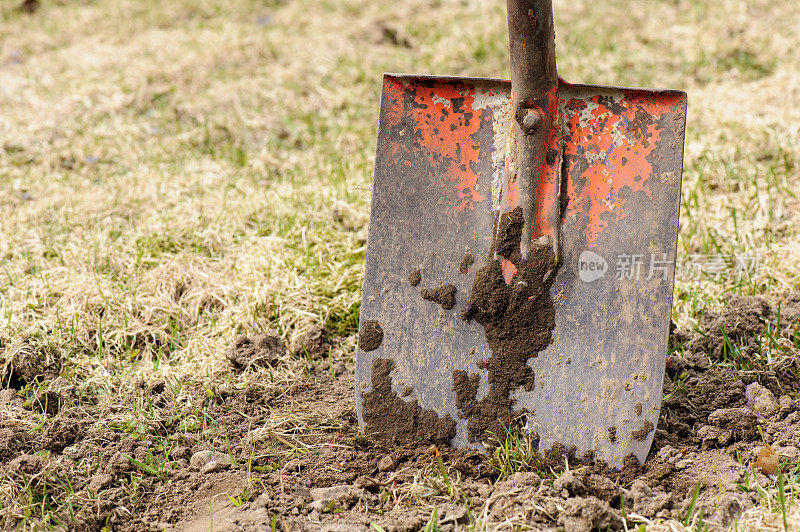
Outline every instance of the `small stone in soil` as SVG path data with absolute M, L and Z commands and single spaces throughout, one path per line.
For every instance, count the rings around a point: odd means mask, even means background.
M 88 486 L 89 490 L 95 493 L 107 487 L 113 483 L 115 479 L 113 475 L 105 473 L 99 473 L 92 476 Z
M 350 485 L 341 485 L 324 488 L 316 488 L 309 491 L 313 500 L 310 506 L 311 509 L 323 512 L 335 505 L 348 507 L 366 495 L 365 491 Z
M 200 473 L 204 474 L 208 474 L 218 472 L 223 470 L 229 467 L 229 464 L 225 464 L 212 460 L 206 464 L 200 469 Z
M 192 455 L 189 463 L 191 468 L 200 470 L 210 462 L 217 462 L 225 464 L 230 464 L 231 460 L 227 454 L 216 451 L 206 450 L 203 450 L 196 452 Z
M 386 455 L 378 461 L 377 467 L 380 472 L 390 472 L 394 470 L 396 465 L 395 458 L 391 455 Z

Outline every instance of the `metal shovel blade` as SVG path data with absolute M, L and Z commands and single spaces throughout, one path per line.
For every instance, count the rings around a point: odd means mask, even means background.
M 686 96 L 683 92 L 640 90 L 558 83 L 558 104 L 562 132 L 561 223 L 561 262 L 550 290 L 556 314 L 551 344 L 528 361 L 536 382 L 512 391 L 515 410 L 528 410 L 527 425 L 539 434 L 541 451 L 558 442 L 582 452 L 592 450 L 610 465 L 619 467 L 631 452 L 642 462 L 649 451 L 660 410 L 672 301 L 685 126 Z M 507 170 L 512 113 L 510 83 L 500 80 L 386 75 L 384 80 L 361 313 L 361 327 L 355 379 L 356 405 L 359 422 L 368 433 L 442 441 L 458 446 L 482 446 L 467 431 L 468 416 L 457 407 L 454 371 L 480 376 L 476 398 L 485 397 L 490 386 L 484 362 L 492 356 L 482 325 L 462 319 L 460 312 L 469 296 L 476 272 L 490 260 L 494 221 L 501 209 L 500 189 Z

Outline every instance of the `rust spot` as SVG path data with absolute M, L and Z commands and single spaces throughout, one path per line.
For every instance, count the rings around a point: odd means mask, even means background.
M 652 199 L 649 181 L 654 176 L 652 158 L 661 139 L 662 127 L 658 121 L 677 107 L 681 96 L 669 94 L 632 95 L 627 91 L 620 91 L 620 97 L 597 95 L 587 99 L 577 98 L 560 102 L 566 117 L 565 129 L 564 156 L 571 178 L 567 184 L 570 208 L 565 218 L 572 216 L 587 220 L 587 242 L 591 248 L 609 224 L 622 219 L 627 215 L 626 201 L 641 191 Z
M 480 162 L 480 145 L 476 137 L 481 125 L 480 114 L 483 110 L 475 108 L 476 88 L 463 84 L 442 84 L 433 88 L 421 82 L 407 86 L 395 79 L 387 78 L 383 90 L 390 108 L 385 115 L 391 127 L 409 124 L 404 135 L 409 135 L 413 142 L 389 142 L 390 153 L 396 156 L 401 150 L 412 149 L 414 158 L 427 159 L 433 168 L 437 168 L 444 185 L 455 192 L 455 211 L 459 213 L 475 209 L 474 203 L 486 200 L 484 191 L 479 190 L 477 169 Z

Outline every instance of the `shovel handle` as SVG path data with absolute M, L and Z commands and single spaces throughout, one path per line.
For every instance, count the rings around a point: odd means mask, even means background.
M 556 260 L 559 260 L 559 247 L 560 201 L 557 195 L 540 193 L 537 186 L 545 169 L 548 140 L 554 133 L 553 128 L 557 127 L 556 116 L 558 109 L 558 76 L 556 67 L 554 23 L 551 0 L 507 0 L 513 109 L 517 156 L 519 203 L 522 208 L 525 222 L 521 243 L 522 257 L 527 258 L 534 231 L 552 239 Z

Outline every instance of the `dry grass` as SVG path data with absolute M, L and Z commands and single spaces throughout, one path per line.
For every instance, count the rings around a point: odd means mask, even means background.
M 332 355 L 337 360 L 352 360 L 358 313 L 381 72 L 392 71 L 507 77 L 505 6 L 470 0 L 379 2 L 348 0 L 310 2 L 273 0 L 133 1 L 42 0 L 43 8 L 31 16 L 18 12 L 10 0 L 0 4 L 0 315 L 6 361 L 18 349 L 32 349 L 65 361 L 62 381 L 90 395 L 104 389 L 129 396 L 138 380 L 275 386 L 288 383 L 303 366 L 290 363 L 269 377 L 251 373 L 233 377 L 222 354 L 237 335 L 277 329 L 287 343 L 314 324 L 324 324 L 345 339 Z M 678 279 L 675 320 L 688 325 L 727 291 L 783 296 L 800 282 L 800 72 L 800 4 L 778 0 L 681 0 L 592 2 L 556 0 L 559 70 L 567 81 L 678 88 L 689 92 L 690 110 L 679 252 L 682 256 L 760 254 L 764 261 L 757 275 L 740 279 L 730 276 Z M 753 527 L 775 528 L 776 513 L 765 509 L 749 512 L 742 520 Z M 121 404 L 114 420 L 135 420 L 140 411 Z M 399 45 L 386 35 L 399 34 Z

